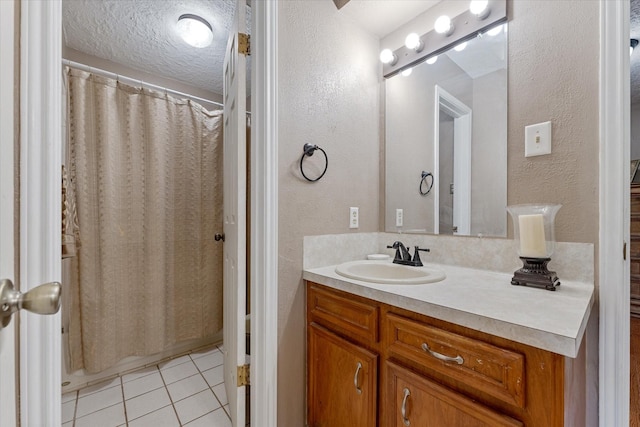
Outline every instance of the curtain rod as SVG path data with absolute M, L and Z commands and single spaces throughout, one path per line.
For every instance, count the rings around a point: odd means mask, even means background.
M 135 85 L 137 83 L 146 88 L 161 91 L 182 97 L 185 97 L 199 102 L 203 102 L 221 107 L 225 106 L 220 103 L 203 98 L 180 92 L 142 81 L 138 79 L 134 79 L 114 73 L 80 63 L 64 59 L 62 59 L 63 64 L 88 72 L 97 74 L 101 76 L 118 80 L 127 80 Z

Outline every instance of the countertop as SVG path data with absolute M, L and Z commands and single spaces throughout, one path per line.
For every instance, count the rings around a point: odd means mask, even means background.
M 304 270 L 302 278 L 333 288 L 480 331 L 573 358 L 577 356 L 594 300 L 594 283 L 559 280 L 561 284 L 556 291 L 510 285 L 512 274 L 508 274 L 439 264 L 425 264 L 425 266 L 443 270 L 447 277 L 442 281 L 436 283 L 415 285 L 385 285 L 354 280 L 338 275 L 335 271 L 335 265 Z

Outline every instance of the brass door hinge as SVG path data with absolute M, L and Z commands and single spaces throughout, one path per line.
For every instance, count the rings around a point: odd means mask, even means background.
M 240 387 L 250 385 L 250 367 L 249 363 L 244 365 L 240 366 L 237 367 L 237 386 Z
M 250 39 L 250 35 L 242 33 L 238 33 L 238 52 L 247 56 L 251 55 L 250 54 L 251 48 Z

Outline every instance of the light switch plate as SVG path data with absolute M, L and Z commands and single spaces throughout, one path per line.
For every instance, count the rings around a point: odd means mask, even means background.
M 551 121 L 545 122 L 525 127 L 525 157 L 529 157 L 543 155 L 551 153 Z

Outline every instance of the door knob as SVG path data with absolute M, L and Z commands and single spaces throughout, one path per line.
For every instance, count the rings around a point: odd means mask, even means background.
M 23 294 L 15 289 L 11 280 L 3 278 L 0 282 L 0 318 L 4 327 L 8 324 L 13 313 L 21 309 L 25 309 L 33 313 L 40 314 L 53 314 L 57 313 L 60 307 L 61 284 L 57 282 L 46 283 L 30 290 Z

